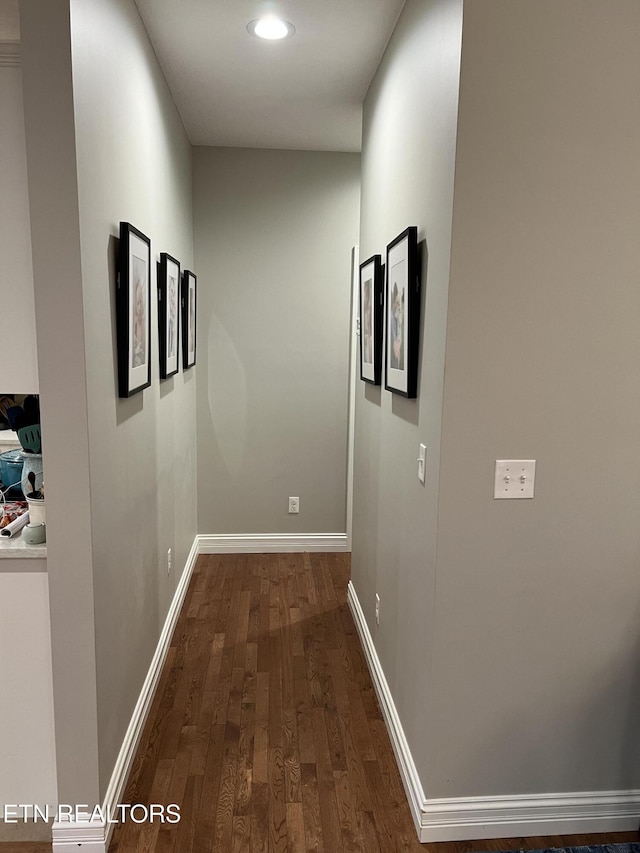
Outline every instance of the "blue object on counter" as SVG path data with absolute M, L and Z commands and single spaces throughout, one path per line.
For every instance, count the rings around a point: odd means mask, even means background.
M 12 486 L 6 494 L 6 496 L 23 498 L 23 493 L 20 485 L 22 476 L 23 464 L 24 460 L 22 451 L 18 449 L 13 449 L 0 454 L 0 479 L 3 485 L 3 491 L 8 486 Z

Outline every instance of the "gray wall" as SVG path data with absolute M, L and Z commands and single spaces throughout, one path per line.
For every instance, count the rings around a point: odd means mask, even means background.
M 465 4 L 465 12 L 444 406 L 438 552 L 437 617 L 431 697 L 425 716 L 434 732 L 427 782 L 433 796 L 639 788 L 640 779 L 639 573 L 640 555 L 640 398 L 638 391 L 640 292 L 639 286 L 640 111 L 638 107 L 640 7 L 635 0 L 536 0 L 494 0 Z M 493 501 L 493 469 L 495 458 L 537 458 L 536 493 L 533 501 Z
M 10 373 L 6 372 L 0 384 L 3 392 L 38 393 L 38 383 L 32 262 L 31 251 L 22 87 L 22 72 L 19 66 L 5 65 L 0 61 L 0 183 L 0 254 L 3 270 L 0 279 L 0 301 L 2 305 L 2 322 L 1 333 L 4 352 L 12 354 Z
M 424 782 L 428 758 L 424 710 L 429 688 L 428 670 L 432 649 L 439 455 L 446 314 L 451 234 L 455 145 L 463 0 L 408 0 L 365 101 L 364 114 L 360 259 L 379 253 L 385 258 L 386 244 L 409 225 L 418 226 L 418 239 L 424 242 L 422 271 L 424 319 L 422 326 L 418 400 L 408 400 L 358 381 L 357 395 L 352 577 L 417 765 Z M 419 442 L 427 444 L 427 483 L 423 486 L 416 477 Z M 374 593 L 381 597 L 380 627 L 374 625 Z
M 63 233 L 50 261 L 70 253 L 76 261 L 74 285 L 64 284 L 69 300 L 47 301 L 48 315 L 38 309 L 38 294 L 45 289 L 45 267 L 36 270 L 37 335 L 48 342 L 42 359 L 53 359 L 41 377 L 46 419 L 60 427 L 45 434 L 45 465 L 55 478 L 47 476 L 47 495 L 55 498 L 56 518 L 51 519 L 50 552 L 56 560 L 56 533 L 63 512 L 69 528 L 69 488 L 65 476 L 77 478 L 76 465 L 84 476 L 79 546 L 67 539 L 66 546 L 77 558 L 80 581 L 93 595 L 79 603 L 79 614 L 67 611 L 65 625 L 55 608 L 55 586 L 63 584 L 70 569 L 61 563 L 52 579 L 52 635 L 62 637 L 75 629 L 70 618 L 95 621 L 86 656 L 95 655 L 93 686 L 99 767 L 99 795 L 103 796 L 196 530 L 195 447 L 195 369 L 159 384 L 156 312 L 152 311 L 152 387 L 127 400 L 118 399 L 115 338 L 115 258 L 119 220 L 129 220 L 152 239 L 152 262 L 165 250 L 192 268 L 191 147 L 132 0 L 72 0 L 71 50 L 73 63 L 73 90 L 67 77 L 64 90 L 71 132 L 71 145 L 47 147 L 32 133 L 27 136 L 36 166 L 47 158 L 50 171 L 64 155 L 70 161 L 66 187 L 57 188 L 77 214 L 70 238 L 64 231 L 71 221 L 63 204 L 58 215 Z M 34 43 L 50 39 L 39 7 L 23 38 Z M 34 63 L 31 69 L 33 100 L 37 84 L 46 91 L 47 62 Z M 55 113 L 45 117 L 47 105 L 41 97 L 32 107 L 45 132 Z M 76 342 L 72 363 L 64 355 L 59 329 Z M 33 177 L 37 195 L 49 197 L 45 172 Z M 60 20 L 69 18 L 68 3 L 54 0 Z M 78 372 L 78 390 L 68 388 L 70 368 Z M 167 548 L 174 549 L 172 576 L 167 576 Z M 68 798 L 64 785 L 58 788 L 64 802 L 87 802 Z M 93 802 L 95 796 L 87 786 L 82 796 Z M 79 405 L 68 413 L 67 395 Z M 56 727 L 64 725 L 56 705 Z M 61 435 L 63 420 L 70 439 Z M 67 672 L 66 687 L 75 674 Z M 152 298 L 156 285 L 152 270 Z
M 196 147 L 194 151 L 194 204 L 196 268 L 199 275 L 198 314 L 198 528 L 201 533 L 270 533 L 345 532 L 345 515 L 350 282 L 350 250 L 358 241 L 359 185 L 359 156 L 353 154 Z M 288 515 L 288 496 L 300 496 L 300 515 Z
M 156 311 L 152 311 L 152 388 L 128 400 L 117 399 L 114 339 L 114 253 L 119 220 L 129 220 L 152 239 L 152 265 L 161 251 L 168 252 L 188 268 L 193 268 L 191 177 L 191 148 L 133 0 L 83 0 L 72 3 L 74 83 L 88 389 L 93 564 L 94 568 L 98 710 L 101 791 L 104 792 L 196 530 L 195 455 L 195 401 L 196 371 L 180 372 L 169 380 L 159 383 Z M 167 576 L 167 548 L 174 551 L 172 575 Z M 152 268 L 152 297 L 156 278 Z
M 640 779 L 639 593 L 640 515 L 640 399 L 635 366 L 640 360 L 638 202 L 640 186 L 637 34 L 640 30 L 640 9 L 634 0 L 536 0 L 493 0 L 465 3 L 452 232 L 450 226 L 456 119 L 456 70 L 460 47 L 460 4 L 408 2 L 365 103 L 361 254 L 377 251 L 405 225 L 417 224 L 428 245 L 419 399 L 413 404 L 361 386 L 357 402 L 353 577 L 428 798 L 638 789 Z M 536 495 L 532 501 L 493 501 L 494 462 L 498 458 L 537 458 Z M 421 491 L 414 472 L 420 440 L 429 444 L 427 487 Z M 381 625 L 375 628 L 372 604 L 376 590 L 381 594 Z

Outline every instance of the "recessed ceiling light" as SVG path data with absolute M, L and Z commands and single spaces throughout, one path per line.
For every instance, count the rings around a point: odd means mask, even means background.
M 267 16 L 260 19 L 251 21 L 247 26 L 247 29 L 250 34 L 263 39 L 272 40 L 281 40 L 293 36 L 295 32 L 295 27 L 289 22 L 280 19 L 274 16 Z

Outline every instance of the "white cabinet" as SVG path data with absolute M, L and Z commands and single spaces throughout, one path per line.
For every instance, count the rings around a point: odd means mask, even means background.
M 0 683 L 2 687 L 0 694 L 0 803 L 55 804 L 57 799 L 48 580 L 45 559 L 13 559 L 0 553 Z

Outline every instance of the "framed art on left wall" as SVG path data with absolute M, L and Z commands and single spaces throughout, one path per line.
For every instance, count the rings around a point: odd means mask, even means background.
M 151 248 L 150 239 L 128 222 L 120 222 L 119 266 L 116 295 L 118 369 L 119 397 L 129 397 L 141 391 L 151 384 L 150 340 L 151 336 L 150 263 Z
M 158 268 L 159 275 L 158 284 L 158 321 L 160 365 L 160 375 L 161 379 L 169 378 L 178 372 L 179 349 L 180 303 L 180 263 L 174 258 L 166 253 L 161 253 Z

